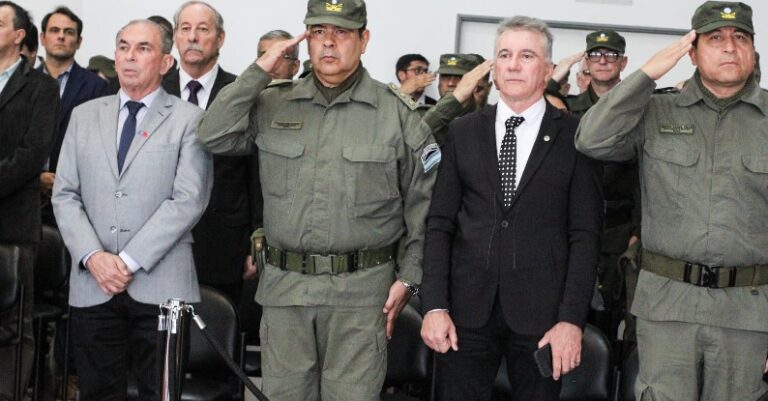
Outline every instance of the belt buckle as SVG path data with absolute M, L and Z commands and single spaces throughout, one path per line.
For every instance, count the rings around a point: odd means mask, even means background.
M 313 274 L 333 274 L 333 258 L 337 255 L 327 254 L 310 254 L 309 257 L 313 259 L 314 266 L 314 270 Z
M 700 268 L 700 272 L 699 279 L 697 285 L 704 287 L 713 288 L 718 288 L 719 266 L 712 266 L 700 264 L 696 264 Z

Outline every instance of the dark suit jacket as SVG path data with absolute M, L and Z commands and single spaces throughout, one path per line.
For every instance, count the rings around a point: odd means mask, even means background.
M 68 126 L 72 111 L 75 107 L 90 100 L 110 94 L 108 88 L 108 83 L 95 74 L 80 66 L 75 62 L 72 67 L 65 89 L 60 101 L 61 107 L 61 111 L 56 133 L 50 153 L 50 161 L 48 171 L 55 172 L 62 143 Z M 39 66 L 38 71 L 43 72 L 43 66 Z
M 250 174 L 247 156 L 230 157 L 215 155 L 214 160 L 214 183 L 210 201 L 204 215 L 192 231 L 194 239 L 193 249 L 198 276 L 200 283 L 210 285 L 240 283 L 245 257 L 249 249 L 248 242 L 251 229 L 251 221 L 249 191 Z M 235 80 L 236 76 L 225 71 L 220 66 L 209 97 L 208 106 L 212 103 L 219 91 L 225 86 Z M 179 72 L 177 68 L 166 74 L 163 81 L 163 87 L 169 94 L 180 96 Z
M 497 293 L 507 324 L 518 334 L 541 335 L 560 320 L 584 326 L 593 291 L 602 220 L 602 199 L 597 164 L 576 151 L 573 143 L 577 122 L 548 104 L 540 131 L 518 186 L 517 194 L 509 208 L 503 207 L 495 137 L 496 106 L 489 106 L 450 123 L 448 139 L 444 147 L 427 223 L 423 285 L 423 305 L 425 311 L 440 308 L 448 309 L 455 325 L 476 328 L 487 324 Z
M 56 81 L 30 67 L 25 60 L 10 78 L 0 95 L 0 242 L 22 242 L 35 243 L 39 241 L 41 235 L 40 200 L 40 190 L 39 177 L 43 165 L 49 153 L 59 114 L 59 89 Z

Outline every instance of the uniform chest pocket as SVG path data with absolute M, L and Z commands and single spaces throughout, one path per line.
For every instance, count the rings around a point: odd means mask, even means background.
M 262 190 L 265 195 L 280 198 L 288 198 L 295 190 L 297 183 L 300 166 L 301 158 L 304 152 L 304 145 L 299 143 L 272 136 L 265 135 L 261 135 L 256 138 L 256 143 L 259 149 L 260 176 L 261 180 Z
M 742 163 L 746 170 L 742 177 L 744 181 L 743 186 L 745 189 L 743 196 L 746 198 L 751 224 L 756 232 L 763 233 L 768 232 L 768 157 L 764 156 L 750 155 L 743 155 L 741 158 Z
M 649 209 L 659 215 L 649 216 L 655 221 L 668 225 L 673 226 L 679 223 L 682 217 L 682 212 L 685 207 L 686 195 L 690 190 L 694 177 L 695 167 L 699 159 L 699 152 L 687 149 L 651 142 L 647 142 L 644 146 L 645 157 L 643 163 L 642 173 L 648 190 L 648 201 L 657 206 Z
M 347 195 L 349 201 L 355 208 L 356 215 L 375 213 L 380 206 L 384 206 L 400 196 L 397 186 L 397 164 L 395 148 L 383 145 L 385 146 L 347 146 L 342 149 L 343 153 Z

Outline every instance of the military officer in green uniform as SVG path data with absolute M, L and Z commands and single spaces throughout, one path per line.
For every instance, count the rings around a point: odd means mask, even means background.
M 365 3 L 361 0 L 310 0 L 304 22 L 308 30 L 294 39 L 276 43 L 243 72 L 234 83 L 222 90 L 199 126 L 199 140 L 215 154 L 243 154 L 258 151 L 264 203 L 264 229 L 267 245 L 256 300 L 264 306 L 261 329 L 263 392 L 275 401 L 337 400 L 378 400 L 386 371 L 387 338 L 392 332 L 395 318 L 420 283 L 425 219 L 441 152 L 420 116 L 385 85 L 372 79 L 359 61 L 369 41 Z M 269 73 L 281 57 L 306 38 L 313 70 L 307 78 L 270 85 Z M 406 238 L 400 265 L 395 269 L 397 243 L 404 234 Z
M 575 140 L 577 148 L 591 157 L 608 160 L 638 159 L 641 177 L 643 249 L 640 274 L 632 310 L 637 317 L 637 333 L 640 367 L 636 390 L 638 400 L 673 401 L 715 400 L 755 400 L 768 389 L 763 377 L 768 349 L 768 157 L 768 95 L 755 84 L 753 72 L 755 52 L 751 7 L 743 3 L 710 1 L 697 8 L 692 19 L 693 31 L 652 57 L 646 64 L 605 95 L 583 118 Z M 688 54 L 697 71 L 680 93 L 653 95 L 654 83 Z

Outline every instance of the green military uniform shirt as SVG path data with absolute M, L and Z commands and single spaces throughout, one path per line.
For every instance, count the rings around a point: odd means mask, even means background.
M 754 84 L 732 107 L 720 112 L 694 81 L 690 80 L 679 94 L 652 95 L 656 83 L 641 71 L 637 71 L 609 92 L 582 118 L 576 139 L 577 149 L 592 157 L 605 160 L 628 160 L 636 157 L 639 161 L 642 201 L 642 239 L 644 248 L 675 259 L 715 266 L 743 266 L 768 263 L 768 110 L 768 95 Z M 659 321 L 672 320 L 738 329 L 768 331 L 768 286 L 760 286 L 753 293 L 749 287 L 710 289 L 668 279 L 643 270 L 640 276 L 632 312 L 640 318 Z
M 425 162 L 434 160 L 434 141 L 418 113 L 414 112 L 384 85 L 374 80 L 364 71 L 354 85 L 329 103 L 316 87 L 313 76 L 267 88 L 271 78 L 260 68 L 253 64 L 232 84 L 222 90 L 200 124 L 198 137 L 210 151 L 217 154 L 245 154 L 259 151 L 261 181 L 264 198 L 264 226 L 268 244 L 284 250 L 303 253 L 331 254 L 381 248 L 396 242 L 405 234 L 405 253 L 401 259 L 399 274 L 404 281 L 420 284 L 425 221 L 437 168 Z M 257 301 L 265 305 L 333 305 L 364 306 L 383 305 L 395 276 L 392 262 L 378 267 L 336 275 L 305 275 L 284 271 L 268 264 L 260 279 Z

